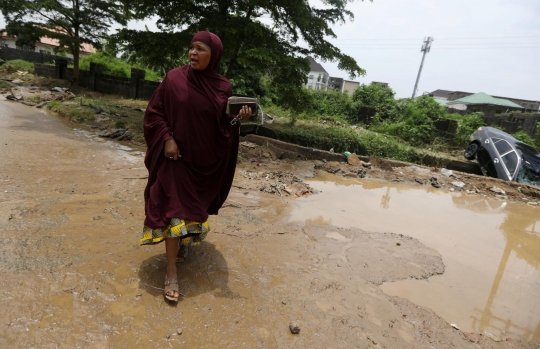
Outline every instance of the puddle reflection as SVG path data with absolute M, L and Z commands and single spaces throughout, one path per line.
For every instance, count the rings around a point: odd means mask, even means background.
M 432 309 L 450 323 L 456 323 L 463 331 L 488 333 L 500 338 L 507 333 L 513 333 L 533 343 L 540 342 L 540 299 L 540 209 L 518 203 L 512 203 L 464 193 L 453 193 L 425 186 L 411 185 L 364 180 L 348 180 L 328 181 L 335 178 L 324 174 L 309 183 L 323 193 L 297 200 L 290 220 L 316 224 L 329 221 L 338 226 L 359 228 L 370 231 L 400 233 L 415 237 L 441 254 L 446 267 L 444 275 L 424 281 L 406 280 L 382 285 L 381 289 L 389 295 L 407 298 L 415 303 Z

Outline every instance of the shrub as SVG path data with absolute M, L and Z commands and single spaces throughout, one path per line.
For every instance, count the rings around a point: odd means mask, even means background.
M 397 102 L 391 114 L 388 114 L 386 118 L 376 117 L 373 124 L 369 130 L 398 137 L 414 145 L 429 144 L 433 142 L 437 136 L 434 122 L 439 119 L 444 118 L 447 114 L 444 108 L 439 105 L 432 97 L 426 95 L 415 99 L 404 99 Z
M 533 147 L 535 147 L 535 140 L 530 136 L 526 133 L 521 130 L 512 135 L 512 136 L 520 141 Z
M 151 80 L 156 81 L 162 79 L 159 75 L 152 70 L 146 69 L 137 65 L 131 65 L 123 60 L 116 57 L 111 56 L 103 52 L 98 52 L 85 56 L 81 57 L 79 63 L 79 68 L 83 70 L 90 70 L 90 63 L 97 63 L 103 65 L 103 73 L 123 77 L 131 77 L 131 68 L 145 69 L 146 73 L 145 80 Z
M 455 144 L 464 147 L 468 145 L 470 141 L 470 136 L 480 127 L 486 125 L 482 118 L 483 113 L 478 112 L 470 114 L 464 115 L 455 113 L 453 114 L 448 114 L 447 117 L 448 118 L 458 121 L 458 128 L 454 140 Z
M 9 74 L 14 73 L 18 71 L 23 71 L 32 72 L 34 68 L 34 64 L 23 60 L 18 59 L 16 60 L 11 60 L 7 61 L 1 66 L 0 67 L 0 71 L 3 71 Z
M 377 84 L 372 84 L 368 85 L 362 84 L 353 93 L 351 111 L 349 114 L 349 119 L 351 123 L 357 123 L 361 121 L 367 120 L 369 121 L 372 117 L 377 121 L 382 121 L 388 119 L 394 119 L 397 115 L 397 103 L 394 97 L 395 94 L 393 90 L 389 88 L 385 88 Z

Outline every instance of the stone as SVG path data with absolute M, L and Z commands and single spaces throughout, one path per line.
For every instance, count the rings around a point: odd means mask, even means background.
M 365 162 L 361 161 L 361 165 L 366 168 L 369 169 L 371 169 L 371 163 L 369 162 Z
M 438 180 L 439 179 L 435 177 L 431 177 L 430 180 L 431 185 L 436 188 L 441 188 L 441 184 L 439 184 Z
M 450 183 L 456 187 L 461 188 L 463 188 L 465 185 L 465 183 L 460 181 L 455 181 Z
M 347 161 L 349 165 L 354 166 L 360 166 L 361 164 L 361 162 L 357 155 L 354 153 L 347 157 Z
M 177 335 L 182 335 L 183 334 L 183 330 L 184 329 L 180 328 L 178 329 L 177 330 Z
M 451 170 L 449 170 L 444 168 L 440 170 L 441 174 L 442 174 L 449 177 L 453 175 L 453 171 Z
M 12 80 L 11 82 L 15 84 L 20 84 L 24 82 L 22 80 L 17 78 L 17 79 Z
M 300 332 L 300 328 L 299 324 L 295 322 L 291 322 L 289 325 L 289 328 L 292 334 L 299 334 Z
M 506 194 L 504 190 L 496 186 L 494 186 L 489 190 L 491 191 L 498 194 L 504 195 Z

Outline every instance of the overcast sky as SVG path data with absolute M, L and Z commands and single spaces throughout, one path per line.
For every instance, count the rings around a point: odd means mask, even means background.
M 424 37 L 431 36 L 435 39 L 432 45 L 431 52 L 427 54 L 419 86 L 418 93 L 440 89 L 474 92 L 484 92 L 489 94 L 516 98 L 540 100 L 540 0 L 375 0 L 371 2 L 356 1 L 348 6 L 355 16 L 354 21 L 333 28 L 338 38 L 331 41 L 345 53 L 355 58 L 359 65 L 367 71 L 366 76 L 355 79 L 363 83 L 374 81 L 388 82 L 399 98 L 411 96 L 422 56 L 420 49 Z M 335 63 L 321 62 L 331 76 L 348 78 L 346 73 L 338 70 Z M 144 23 L 130 23 L 131 28 L 144 28 Z M 146 22 L 151 30 L 155 28 L 151 20 Z M 0 17 L 0 28 L 5 24 Z M 309 0 L 314 6 L 318 0 Z

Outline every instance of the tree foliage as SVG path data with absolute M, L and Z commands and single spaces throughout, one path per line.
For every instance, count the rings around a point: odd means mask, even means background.
M 315 8 L 305 0 L 180 0 L 172 2 L 168 0 L 124 0 L 127 6 L 135 12 L 137 18 L 158 17 L 157 24 L 161 32 L 122 30 L 115 36 L 141 59 L 171 69 L 186 61 L 188 44 L 192 37 L 197 31 L 206 30 L 214 32 L 221 38 L 225 48 L 221 69 L 223 74 L 232 80 L 235 90 L 255 91 L 260 88 L 262 75 L 269 77 L 272 85 L 276 88 L 281 104 L 297 110 L 302 108 L 308 100 L 306 93 L 300 88 L 306 83 L 309 63 L 305 56 L 310 55 L 322 61 L 337 61 L 340 69 L 346 71 L 352 78 L 365 73 L 352 57 L 346 55 L 328 41 L 326 37 L 336 37 L 331 27 L 336 24 L 345 22 L 353 19 L 353 14 L 345 8 L 351 0 L 323 0 L 324 8 Z
M 74 62 L 74 77 L 78 79 L 80 50 L 83 43 L 87 43 L 99 47 L 101 38 L 107 33 L 112 23 L 117 22 L 126 25 L 126 18 L 123 5 L 119 1 L 113 0 L 0 0 L 0 9 L 6 20 L 6 29 L 9 34 L 16 35 L 24 40 L 24 45 L 30 45 L 43 36 L 59 40 L 59 49 L 69 50 L 73 56 Z
M 395 118 L 397 111 L 397 103 L 394 97 L 395 93 L 391 88 L 387 88 L 377 84 L 373 84 L 367 85 L 363 84 L 354 91 L 352 96 L 354 113 L 350 118 L 351 122 L 357 122 L 361 120 L 365 120 L 369 117 L 373 117 L 376 120 L 384 120 L 392 118 Z

